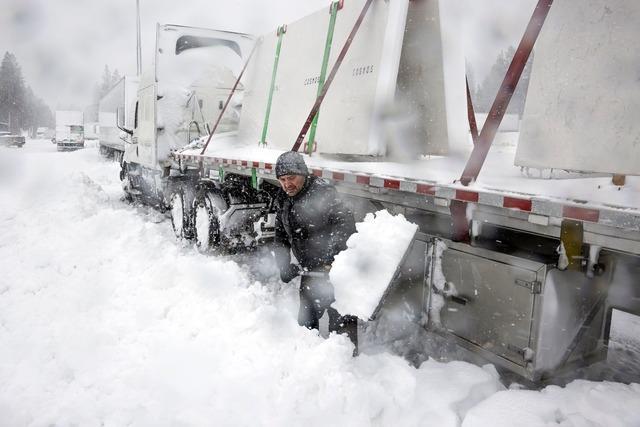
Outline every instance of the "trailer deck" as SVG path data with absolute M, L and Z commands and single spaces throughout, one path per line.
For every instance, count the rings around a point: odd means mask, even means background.
M 523 220 L 535 226 L 559 227 L 561 219 L 573 219 L 594 225 L 585 231 L 619 237 L 624 240 L 610 248 L 632 253 L 640 253 L 640 177 L 628 177 L 624 187 L 613 186 L 610 176 L 568 174 L 562 179 L 534 178 L 526 176 L 523 169 L 513 165 L 515 150 L 511 147 L 494 147 L 488 157 L 487 164 L 477 182 L 465 188 L 458 180 L 466 159 L 462 156 L 454 157 L 430 156 L 411 162 L 381 161 L 350 161 L 333 159 L 318 154 L 305 158 L 313 175 L 328 179 L 341 186 L 367 192 L 369 197 L 375 199 L 377 193 L 383 201 L 385 196 L 403 196 L 414 195 L 422 198 L 426 208 L 447 208 L 452 200 L 475 203 L 479 207 L 493 208 L 496 214 Z M 249 176 L 253 173 L 264 179 L 275 179 L 274 164 L 281 151 L 257 146 L 239 146 L 235 136 L 227 134 L 213 139 L 210 149 L 202 156 L 200 148 L 190 147 L 173 154 L 181 169 L 202 167 L 207 176 L 216 176 L 220 170 Z M 557 234 L 553 231 L 542 234 Z

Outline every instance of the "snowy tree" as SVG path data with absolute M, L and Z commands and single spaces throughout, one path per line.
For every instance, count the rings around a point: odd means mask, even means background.
M 104 68 L 102 77 L 101 82 L 99 88 L 99 94 L 100 98 L 106 94 L 109 90 L 111 87 L 112 79 L 112 75 L 108 65 L 105 65 Z
M 0 122 L 8 123 L 12 132 L 17 133 L 28 128 L 33 135 L 39 126 L 53 126 L 53 114 L 50 108 L 38 97 L 30 87 L 25 84 L 20 67 L 15 56 L 9 52 L 6 52 L 0 66 Z
M 108 65 L 105 64 L 100 84 L 97 88 L 97 95 L 98 100 L 108 93 L 111 89 L 121 78 L 121 76 L 117 69 L 111 72 Z
M 109 66 L 105 64 L 100 82 L 101 83 L 94 85 L 93 96 L 91 103 L 84 111 L 86 121 L 98 121 L 98 108 L 100 100 L 105 96 L 122 77 L 116 68 L 112 73 Z
M 15 56 L 11 52 L 6 52 L 0 66 L 0 121 L 8 123 L 12 132 L 18 133 L 23 126 L 24 122 L 24 116 L 26 109 L 26 92 L 21 70 Z
M 109 87 L 112 87 L 122 78 L 117 69 L 115 69 L 112 75 L 111 82 L 111 86 Z
M 29 133 L 33 136 L 35 136 L 38 127 L 42 126 L 53 127 L 54 125 L 54 115 L 50 108 L 46 105 L 42 99 L 38 98 L 30 87 L 26 87 L 26 106 L 23 127 L 29 129 Z
M 467 60 L 466 65 L 466 75 L 469 86 L 470 92 L 473 100 L 476 102 L 478 84 L 476 78 L 476 74 L 474 68 Z
M 487 113 L 490 109 L 515 53 L 515 49 L 512 45 L 506 51 L 502 51 L 498 56 L 488 75 L 484 78 L 477 91 L 475 99 L 476 103 L 476 112 L 482 112 Z M 524 109 L 531 71 L 531 65 L 533 58 L 533 53 L 526 65 L 515 92 L 508 107 L 507 112 L 522 115 Z

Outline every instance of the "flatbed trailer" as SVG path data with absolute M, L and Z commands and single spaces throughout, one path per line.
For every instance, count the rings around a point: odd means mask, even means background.
M 540 0 L 488 118 L 478 135 L 473 131 L 471 101 L 464 103 L 464 60 L 451 36 L 458 22 L 443 18 L 450 2 L 427 2 L 357 0 L 339 3 L 260 38 L 250 54 L 245 47 L 233 50 L 248 64 L 239 126 L 235 132 L 216 133 L 172 147 L 156 147 L 169 154 L 145 165 L 125 155 L 122 173 L 125 190 L 169 210 L 177 238 L 194 239 L 199 250 L 263 244 L 273 236 L 278 184 L 274 171 L 278 154 L 300 148 L 313 175 L 332 181 L 359 222 L 368 213 L 384 209 L 404 216 L 419 227 L 416 237 L 385 297 L 380 310 L 370 322 L 389 325 L 399 337 L 415 324 L 453 339 L 463 347 L 532 381 L 544 380 L 572 367 L 606 358 L 612 316 L 616 309 L 640 316 L 640 171 L 632 121 L 619 119 L 640 109 L 636 96 L 627 96 L 622 104 L 595 83 L 606 77 L 612 93 L 638 91 L 637 85 L 628 86 L 631 74 L 610 75 L 610 69 L 599 70 L 600 56 L 622 51 L 614 58 L 622 69 L 638 59 L 627 58 L 624 44 L 613 50 L 601 35 L 616 32 L 621 39 L 632 41 L 637 34 L 634 17 L 640 15 L 640 6 L 631 0 L 619 0 L 582 38 L 562 37 L 598 17 L 603 5 L 593 0 L 577 13 L 569 0 Z M 551 30 L 542 33 L 542 49 L 536 56 L 529 90 L 543 93 L 527 103 L 518 146 L 489 149 L 512 90 L 528 56 L 550 9 Z M 576 74 L 593 83 L 599 104 L 581 103 L 584 88 L 572 89 Z M 595 149 L 576 151 L 578 162 L 559 149 L 579 150 L 582 142 Z M 624 184 L 612 183 L 611 174 L 625 175 Z M 557 85 L 552 84 L 558 67 L 563 68 Z M 324 27 L 328 38 L 318 39 Z M 227 105 L 219 104 L 222 118 Z
M 500 171 L 489 168 L 473 186 L 464 186 L 454 179 L 456 162 L 446 159 L 447 172 L 443 174 L 442 156 L 410 163 L 338 161 L 311 155 L 306 160 L 312 174 L 332 182 L 361 221 L 366 213 L 383 209 L 402 214 L 420 226 L 417 241 L 409 260 L 401 267 L 404 273 L 383 305 L 382 321 L 400 307 L 412 314 L 414 322 L 453 338 L 462 346 L 505 368 L 534 381 L 547 379 L 560 372 L 579 365 L 605 359 L 614 309 L 640 315 L 640 191 L 637 178 L 631 177 L 624 188 L 613 186 L 610 177 L 568 177 L 562 180 L 576 190 L 573 197 L 564 197 L 557 179 L 531 179 L 515 166 Z M 229 176 L 242 176 L 260 188 L 278 185 L 275 176 L 275 162 L 281 151 L 258 147 L 218 148 L 233 141 L 235 136 L 222 136 L 214 139 L 208 153 L 200 154 L 202 149 L 186 149 L 173 155 L 177 171 L 197 176 L 200 183 L 211 181 L 222 187 Z M 563 244 L 575 244 L 575 229 L 579 230 L 579 259 L 576 267 L 561 266 L 557 250 Z M 273 212 L 267 203 L 241 204 L 244 212 L 254 209 L 253 221 L 263 218 L 261 238 L 269 238 L 268 215 Z M 468 225 L 469 241 L 456 241 L 459 223 L 454 205 L 464 203 L 463 223 Z M 488 157 L 488 166 L 501 164 L 514 153 L 494 152 Z M 448 284 L 437 286 L 433 268 L 440 269 Z M 436 255 L 439 242 L 447 248 L 439 261 Z M 528 187 L 538 191 L 529 193 L 517 189 Z M 205 200 L 194 196 L 194 206 Z M 458 161 L 457 175 L 464 162 Z
M 310 157 L 306 160 L 313 175 L 332 181 L 342 192 L 382 202 L 389 202 L 448 214 L 451 201 L 474 203 L 474 221 L 507 222 L 513 227 L 559 239 L 561 222 L 566 219 L 581 221 L 585 224 L 585 242 L 640 256 L 640 177 L 630 177 L 624 188 L 612 185 L 610 177 L 569 177 L 561 179 L 527 177 L 519 167 L 509 167 L 491 175 L 491 164 L 505 164 L 514 153 L 495 152 L 490 154 L 488 170 L 473 187 L 465 186 L 456 181 L 464 164 L 462 159 L 454 160 L 437 156 L 410 163 L 402 162 L 352 162 Z M 240 149 L 215 149 L 216 138 L 210 152 L 200 155 L 200 149 L 184 150 L 173 155 L 180 170 L 197 170 L 201 176 L 218 179 L 221 174 L 235 174 L 269 180 L 276 184 L 274 165 L 278 155 L 284 151 L 251 147 Z M 572 188 L 573 197 L 561 197 L 568 190 L 560 183 Z M 221 145 L 229 140 L 220 139 Z M 526 192 L 527 187 L 536 191 Z M 489 221 L 488 217 L 500 218 Z

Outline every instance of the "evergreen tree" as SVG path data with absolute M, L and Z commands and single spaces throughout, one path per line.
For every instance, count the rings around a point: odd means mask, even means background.
M 85 121 L 98 121 L 98 108 L 100 100 L 105 96 L 122 77 L 116 68 L 112 73 L 106 64 L 104 68 L 100 84 L 96 84 L 94 87 L 91 105 L 85 110 Z
M 117 69 L 115 69 L 112 75 L 111 83 L 111 87 L 112 87 L 122 78 Z
M 31 88 L 27 86 L 26 91 L 26 107 L 24 116 L 23 129 L 28 129 L 30 135 L 35 136 L 38 127 L 44 126 L 49 127 L 54 127 L 54 116 L 50 108 L 39 98 L 35 94 Z
M 100 86 L 100 92 L 99 90 L 100 98 L 101 98 L 111 89 L 112 85 L 112 74 L 110 70 L 109 69 L 108 65 L 105 65 Z
M 97 98 L 98 100 L 108 93 L 111 89 L 122 77 L 116 68 L 112 73 L 106 64 L 104 67 L 103 73 L 100 84 L 97 88 Z
M 478 88 L 476 97 L 477 101 L 477 112 L 481 112 L 488 113 L 497 94 L 501 84 L 505 77 L 509 66 L 515 53 L 515 49 L 512 45 L 506 51 L 502 51 L 498 56 L 488 75 L 484 78 L 482 83 Z M 507 110 L 507 113 L 517 114 L 521 116 L 523 114 L 531 71 L 531 65 L 533 58 L 533 53 L 525 66 L 524 70 Z
M 37 99 L 31 88 L 27 86 L 25 90 L 25 108 L 23 116 L 23 129 L 29 129 L 29 134 L 33 136 L 37 127 Z
M 477 89 L 478 85 L 476 79 L 475 71 L 470 63 L 467 61 L 465 65 L 466 65 L 466 75 L 469 86 L 470 92 L 473 100 L 475 101 L 477 94 Z
M 9 52 L 6 52 L 0 65 L 0 122 L 9 123 L 12 133 L 19 133 L 23 130 L 29 130 L 33 136 L 38 126 L 54 126 L 53 114 L 48 106 L 39 98 L 35 94 L 32 89 L 25 84 L 20 67 L 15 56 Z
M 9 52 L 6 52 L 0 65 L 0 121 L 8 123 L 12 132 L 18 133 L 23 127 L 25 118 L 25 114 L 27 110 L 25 86 L 20 67 L 14 55 Z
M 466 77 L 468 84 L 472 102 L 474 108 L 474 112 L 478 113 L 478 84 L 477 84 L 475 72 L 472 66 L 468 61 L 465 65 L 466 71 Z

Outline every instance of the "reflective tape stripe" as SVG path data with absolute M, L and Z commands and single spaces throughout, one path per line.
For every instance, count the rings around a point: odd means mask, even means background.
M 571 219 L 631 230 L 640 231 L 640 211 L 636 209 L 608 207 L 600 209 L 571 204 L 567 204 L 567 200 L 559 200 L 547 199 L 534 196 L 528 198 L 522 195 L 505 195 L 495 190 L 487 191 L 470 191 L 438 184 L 406 179 L 393 178 L 325 168 L 310 168 L 313 175 L 329 179 L 338 182 L 344 182 L 366 187 L 382 188 L 425 196 L 435 196 L 443 201 L 458 200 L 507 209 L 514 209 L 530 213 L 534 216 Z M 214 158 L 188 154 L 172 154 L 173 159 L 183 160 L 195 167 L 201 161 L 208 164 L 213 163 L 223 166 L 235 166 L 232 168 L 251 174 L 252 168 L 256 168 L 260 174 L 273 174 L 273 164 L 246 160 Z
M 575 206 L 564 206 L 562 212 L 563 218 L 573 219 L 586 221 L 591 222 L 598 222 L 599 218 L 599 211 L 593 209 L 583 208 Z
M 456 201 L 457 200 L 472 202 L 478 202 L 478 200 L 479 196 L 477 192 L 475 192 L 464 190 L 456 190 L 455 197 Z
M 505 196 L 503 202 L 503 207 L 517 209 L 530 212 L 532 208 L 532 204 L 531 200 L 516 198 Z
M 400 188 L 400 181 L 391 179 L 385 179 L 383 185 L 385 188 L 398 189 Z

